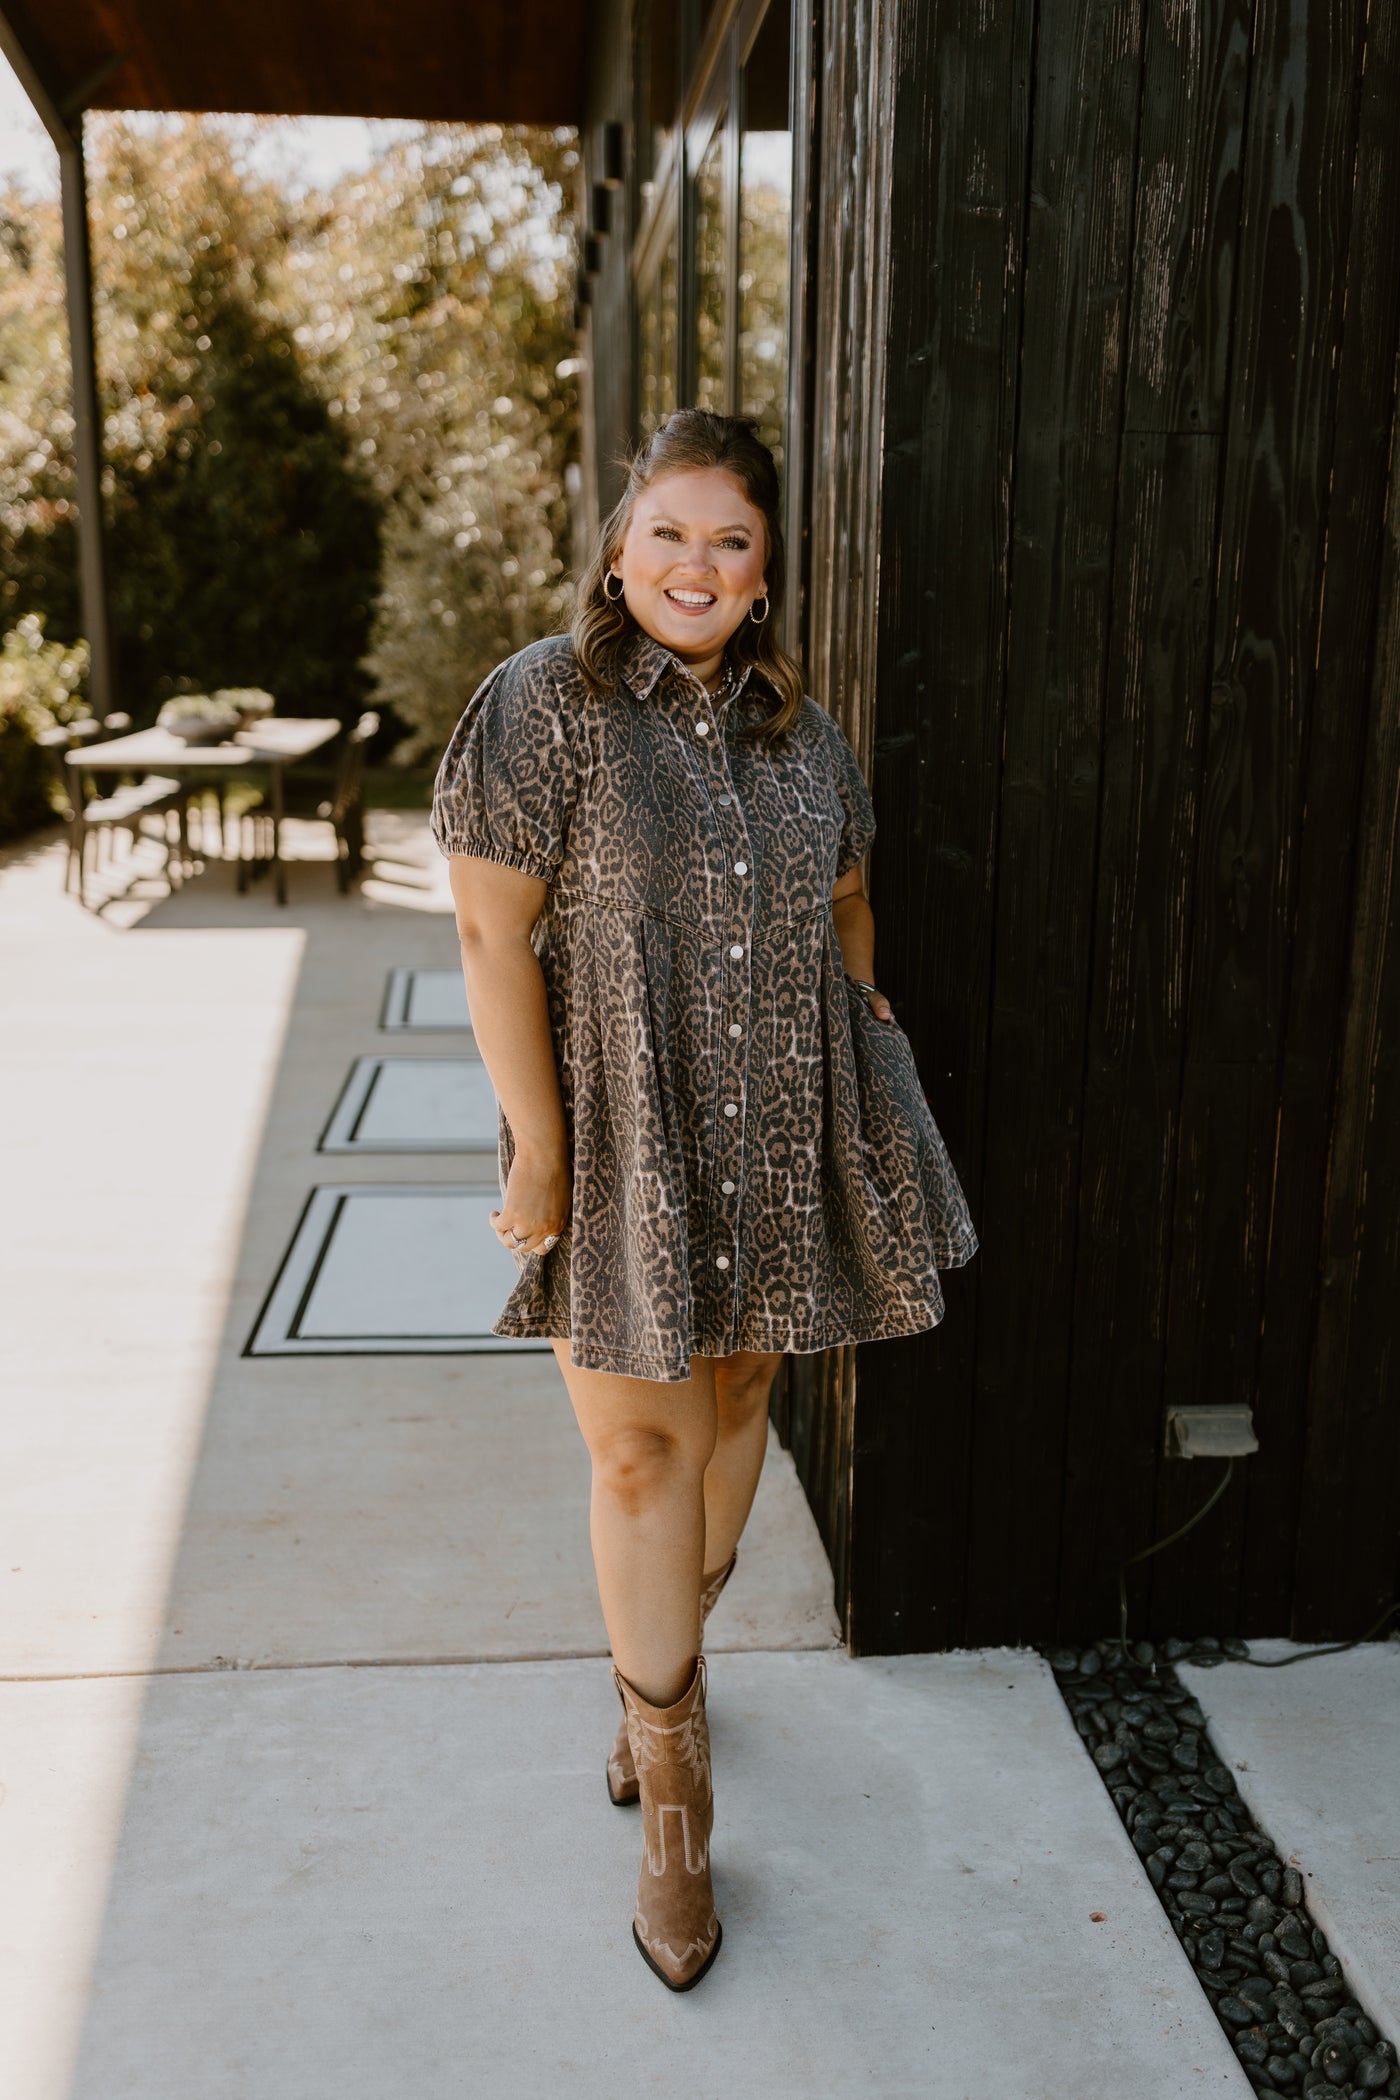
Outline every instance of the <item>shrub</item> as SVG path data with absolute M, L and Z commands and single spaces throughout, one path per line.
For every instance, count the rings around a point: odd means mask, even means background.
M 28 613 L 6 633 L 0 646 L 0 839 L 12 838 L 46 821 L 52 814 L 49 761 L 38 741 L 46 730 L 86 717 L 88 708 L 78 689 L 87 672 L 88 650 L 82 641 L 69 646 L 45 640 L 42 616 Z

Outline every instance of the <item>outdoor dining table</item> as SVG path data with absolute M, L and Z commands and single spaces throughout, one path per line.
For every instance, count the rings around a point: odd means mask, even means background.
M 267 717 L 255 727 L 235 732 L 230 740 L 212 744 L 192 744 L 159 725 L 67 753 L 67 764 L 85 773 L 143 771 L 167 774 L 183 779 L 203 776 L 216 780 L 254 768 L 265 768 L 269 776 L 272 832 L 271 862 L 278 904 L 287 904 L 285 866 L 280 854 L 284 770 L 321 749 L 339 733 L 342 725 L 334 718 Z

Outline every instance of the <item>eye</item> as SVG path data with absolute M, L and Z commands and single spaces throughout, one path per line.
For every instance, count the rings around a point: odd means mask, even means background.
M 740 551 L 747 551 L 750 544 L 749 540 L 741 535 L 728 535 L 721 539 L 717 544 Z
M 674 539 L 679 539 L 680 535 L 676 528 L 663 524 L 658 524 L 652 528 L 653 536 Z

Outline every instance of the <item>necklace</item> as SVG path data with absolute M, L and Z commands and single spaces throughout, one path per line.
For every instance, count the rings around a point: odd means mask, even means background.
M 712 705 L 718 708 L 733 695 L 738 683 L 736 670 L 732 660 L 726 659 L 724 673 L 719 685 L 709 696 Z

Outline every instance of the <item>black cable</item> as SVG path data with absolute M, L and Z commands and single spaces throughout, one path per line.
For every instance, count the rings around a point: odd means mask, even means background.
M 1321 1656 L 1347 1652 L 1370 1640 L 1390 1618 L 1400 1611 L 1400 1599 L 1389 1606 L 1366 1632 L 1351 1641 L 1304 1650 L 1284 1658 L 1268 1659 L 1242 1658 L 1249 1666 L 1270 1669 L 1284 1667 Z
M 1233 1475 L 1235 1461 L 1232 1456 L 1227 1462 L 1225 1473 L 1202 1505 L 1190 1519 L 1171 1534 L 1124 1560 L 1118 1571 L 1118 1581 L 1120 1616 L 1120 1648 L 1125 1658 L 1127 1650 L 1127 1606 L 1126 1573 L 1130 1567 L 1162 1550 L 1182 1538 L 1200 1522 L 1223 1494 Z
M 1129 1568 L 1181 1539 L 1201 1521 L 1224 1493 L 1233 1475 L 1234 1461 L 1232 1456 L 1227 1462 L 1224 1474 L 1205 1501 L 1190 1519 L 1171 1534 L 1124 1560 L 1118 1570 L 1120 1633 L 1120 1652 L 1127 1657 L 1127 1606 L 1126 1573 Z M 1324 1656 L 1351 1651 L 1373 1638 L 1391 1617 L 1400 1612 L 1400 1599 L 1386 1607 L 1370 1628 L 1350 1641 L 1302 1650 L 1295 1654 L 1278 1659 L 1233 1658 L 1251 1667 L 1276 1669 Z

